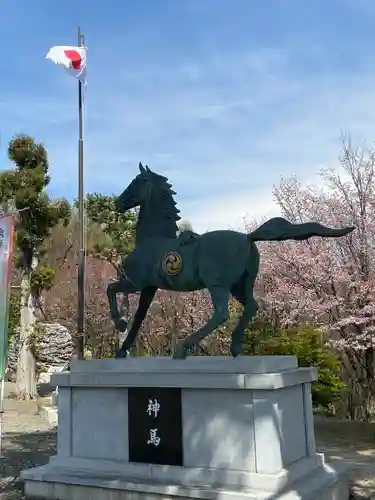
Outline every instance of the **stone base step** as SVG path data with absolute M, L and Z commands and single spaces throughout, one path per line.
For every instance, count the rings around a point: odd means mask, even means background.
M 58 410 L 57 406 L 45 404 L 42 402 L 38 402 L 37 405 L 37 411 L 40 416 L 42 419 L 44 421 L 53 427 L 56 427 L 58 423 Z
M 93 500 L 151 500 L 197 499 L 212 500 L 349 500 L 349 490 L 346 475 L 346 468 L 333 468 L 327 465 L 320 467 L 302 481 L 296 482 L 286 491 L 275 493 L 245 489 L 217 489 L 209 486 L 191 487 L 185 485 L 161 484 L 151 482 L 142 482 L 123 477 L 106 474 L 101 475 L 93 471 L 68 471 L 46 465 L 23 472 L 21 476 L 24 482 L 25 496 L 55 500 L 74 500 L 78 498 L 89 498 Z

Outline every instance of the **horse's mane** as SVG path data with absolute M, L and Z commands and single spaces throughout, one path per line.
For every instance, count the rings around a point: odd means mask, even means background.
M 142 175 L 147 177 L 151 185 L 151 195 L 147 203 L 140 207 L 136 235 L 136 240 L 143 239 L 149 236 L 158 236 L 176 238 L 176 234 L 178 229 L 177 222 L 182 218 L 178 215 L 180 211 L 176 207 L 176 203 L 174 199 L 175 192 L 172 189 L 172 187 L 167 178 L 148 169 Z

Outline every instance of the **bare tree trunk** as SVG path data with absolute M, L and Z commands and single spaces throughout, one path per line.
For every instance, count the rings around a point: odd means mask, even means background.
M 30 337 L 33 335 L 36 321 L 35 310 L 35 301 L 31 291 L 30 280 L 32 271 L 37 265 L 37 259 L 33 258 L 32 268 L 25 271 L 21 281 L 21 300 L 20 323 L 20 347 L 17 366 L 16 385 L 16 392 L 19 399 L 28 400 L 37 398 L 36 371 L 36 361 L 30 345 Z

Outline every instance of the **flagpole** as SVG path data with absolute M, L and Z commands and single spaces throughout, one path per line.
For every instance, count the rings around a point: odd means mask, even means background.
M 78 201 L 79 223 L 79 251 L 78 274 L 78 293 L 77 316 L 77 332 L 75 350 L 73 357 L 76 359 L 84 359 L 85 333 L 85 261 L 86 257 L 85 240 L 84 186 L 84 137 L 83 114 L 84 98 L 83 94 L 84 90 L 81 80 L 78 80 L 78 100 L 79 122 L 78 157 Z M 79 26 L 78 28 L 78 47 L 84 46 L 84 37 Z

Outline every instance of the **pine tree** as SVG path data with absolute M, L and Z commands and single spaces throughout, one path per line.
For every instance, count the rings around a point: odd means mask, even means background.
M 0 173 L 0 202 L 6 203 L 11 210 L 19 211 L 15 231 L 16 264 L 21 270 L 20 339 L 20 346 L 17 370 L 17 394 L 20 399 L 32 399 L 36 397 L 37 393 L 36 387 L 35 358 L 33 350 L 33 341 L 36 331 L 36 311 L 40 302 L 42 290 L 49 288 L 52 284 L 55 273 L 51 267 L 43 266 L 43 242 L 49 234 L 51 229 L 59 223 L 68 223 L 70 215 L 70 204 L 65 200 L 51 201 L 46 192 L 46 188 L 50 181 L 47 153 L 43 145 L 35 142 L 32 137 L 24 135 L 18 135 L 11 140 L 8 147 L 8 157 L 14 164 L 16 168 Z
M 119 278 L 121 274 L 121 262 L 126 257 L 134 250 L 137 215 L 136 211 L 128 211 L 124 213 L 119 213 L 115 207 L 115 196 L 107 196 L 96 193 L 87 195 L 85 204 L 88 218 L 91 224 L 91 238 L 88 238 L 88 253 L 94 258 L 105 261 L 111 264 L 115 272 L 116 278 Z M 120 314 L 129 321 L 130 307 L 129 296 L 123 293 L 120 303 Z M 125 334 L 120 336 L 117 331 L 117 344 L 122 340 Z
M 128 211 L 124 213 L 117 212 L 115 205 L 116 196 L 107 196 L 97 193 L 87 194 L 85 205 L 88 218 L 91 223 L 96 225 L 99 231 L 95 232 L 93 227 L 91 227 L 93 234 L 92 241 L 88 242 L 88 251 L 94 257 L 109 262 L 114 268 L 118 278 L 121 273 L 120 265 L 123 258 L 133 251 L 135 239 L 135 232 L 137 217 L 136 211 Z

